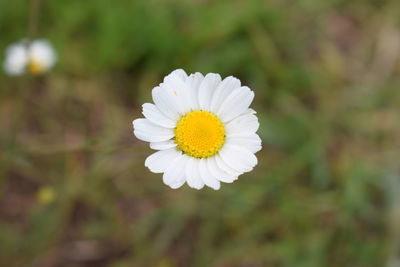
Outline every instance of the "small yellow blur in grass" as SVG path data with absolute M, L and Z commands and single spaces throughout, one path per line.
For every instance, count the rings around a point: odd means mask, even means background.
M 225 142 L 225 129 L 223 124 L 219 118 L 211 112 L 201 110 L 197 110 L 188 113 L 178 121 L 175 131 L 175 141 L 177 144 L 179 149 L 188 155 L 197 158 L 207 158 L 216 154 Z
M 41 204 L 45 204 L 45 205 L 49 204 L 53 202 L 55 198 L 55 191 L 53 187 L 49 186 L 45 186 L 41 188 L 40 188 L 38 192 L 37 193 L 37 199 Z

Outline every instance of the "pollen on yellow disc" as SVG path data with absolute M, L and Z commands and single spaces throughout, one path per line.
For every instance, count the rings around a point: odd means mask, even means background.
M 183 116 L 178 122 L 175 131 L 175 141 L 177 144 L 179 149 L 188 155 L 197 158 L 207 158 L 216 154 L 225 142 L 225 129 L 223 124 L 217 116 L 210 112 L 199 110 L 195 111 L 192 111 Z
M 30 59 L 27 66 L 28 70 L 30 73 L 35 75 L 40 74 L 44 72 L 44 67 L 42 63 L 41 65 L 38 61 L 31 59 Z

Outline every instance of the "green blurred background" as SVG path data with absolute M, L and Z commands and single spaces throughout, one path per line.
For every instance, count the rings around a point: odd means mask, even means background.
M 0 73 L 0 266 L 110 266 L 115 267 L 148 266 L 164 267 L 185 266 L 251 267 L 266 266 L 400 266 L 400 7 L 399 0 L 304 0 L 194 1 L 172 0 L 80 0 L 58 1 L 42 0 L 36 37 L 44 37 L 52 41 L 59 55 L 58 66 L 43 77 L 10 77 Z M 151 101 L 151 91 L 168 72 L 181 67 L 188 72 L 217 72 L 223 76 L 234 75 L 255 91 L 256 97 L 252 107 L 258 112 L 263 150 L 257 153 L 259 163 L 255 170 L 242 176 L 234 184 L 224 184 L 220 191 L 205 189 L 198 191 L 185 186 L 173 191 L 162 183 L 161 175 L 149 172 L 144 166 L 144 160 L 151 152 L 147 144 L 133 137 L 131 121 L 141 116 L 141 103 Z M 29 2 L 0 0 L 0 50 L 27 35 Z

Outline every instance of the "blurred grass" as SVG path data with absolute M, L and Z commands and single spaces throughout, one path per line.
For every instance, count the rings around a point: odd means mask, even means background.
M 59 64 L 51 73 L 41 78 L 0 76 L 0 266 L 246 266 L 400 266 L 400 202 L 399 198 L 400 114 L 400 53 L 399 2 L 395 0 L 381 1 L 308 0 L 296 1 L 221 1 L 135 0 L 64 1 L 44 1 L 39 23 L 39 37 L 49 38 L 55 45 L 59 54 Z M 171 190 L 162 184 L 160 175 L 151 173 L 143 166 L 144 158 L 152 152 L 146 145 L 132 136 L 131 120 L 140 116 L 140 104 L 150 100 L 152 88 L 160 82 L 163 76 L 176 68 L 183 68 L 188 72 L 219 72 L 222 76 L 235 75 L 256 92 L 255 107 L 261 123 L 260 133 L 264 149 L 257 154 L 259 163 L 256 169 L 218 191 L 188 189 Z M 0 1 L 0 50 L 26 35 L 28 4 L 24 1 Z M 43 201 L 39 195 L 42 190 L 50 190 L 55 200 Z

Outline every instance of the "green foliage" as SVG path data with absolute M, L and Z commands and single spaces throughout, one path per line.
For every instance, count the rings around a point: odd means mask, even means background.
M 38 26 L 38 36 L 50 39 L 58 50 L 59 62 L 55 69 L 44 77 L 0 77 L 0 266 L 275 266 L 383 266 L 398 261 L 400 244 L 399 214 L 400 98 L 400 50 L 399 5 L 397 0 L 379 1 L 310 0 L 292 1 L 122 0 L 118 1 L 96 0 L 43 1 Z M 132 134 L 131 121 L 141 115 L 140 104 L 151 99 L 151 90 L 168 72 L 181 67 L 188 72 L 218 72 L 223 76 L 234 75 L 256 92 L 253 108 L 258 111 L 263 148 L 257 155 L 259 162 L 254 171 L 244 175 L 235 183 L 222 185 L 220 192 L 209 189 L 198 191 L 185 187 L 173 191 L 162 184 L 161 175 L 151 173 L 143 166 L 144 160 L 151 152 L 145 143 L 138 141 Z M 27 1 L 0 1 L 0 50 L 26 36 L 29 8 Z M 44 187 L 54 190 L 54 200 L 41 203 L 38 193 Z

